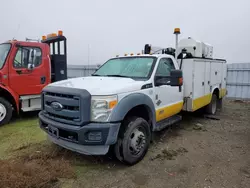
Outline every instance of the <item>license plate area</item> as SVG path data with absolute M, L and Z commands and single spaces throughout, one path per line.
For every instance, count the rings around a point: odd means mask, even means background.
M 58 138 L 59 138 L 59 132 L 58 128 L 50 126 L 49 124 L 48 127 L 48 133 L 52 136 Z

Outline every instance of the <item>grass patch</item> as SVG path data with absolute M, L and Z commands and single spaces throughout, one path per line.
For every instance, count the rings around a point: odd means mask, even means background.
M 37 118 L 31 118 L 33 119 L 19 120 L 13 123 L 0 127 L 0 159 L 4 159 L 10 157 L 15 154 L 17 150 L 23 150 L 31 146 L 31 145 L 38 144 L 46 140 L 46 135 L 39 127 Z
M 32 118 L 28 119 L 26 118 L 23 120 L 18 120 L 10 124 L 0 127 L 0 187 L 6 187 L 17 188 L 21 187 L 44 188 L 48 188 L 57 186 L 60 179 L 63 178 L 76 178 L 75 171 L 71 164 L 72 158 L 63 149 L 48 142 L 46 138 L 46 134 L 39 127 L 37 118 Z
M 60 178 L 76 178 L 75 171 L 72 166 L 70 160 L 61 156 L 65 156 L 64 150 L 58 147 L 54 146 L 50 146 L 38 152 L 35 152 L 30 154 L 26 154 L 14 159 L 10 159 L 0 160 L 0 187 L 22 188 L 20 187 L 45 188 L 55 187 L 58 185 Z
M 76 177 L 80 177 L 90 170 L 97 171 L 103 167 L 103 162 L 104 158 L 100 157 L 85 156 L 65 149 L 54 144 L 47 140 L 46 133 L 40 129 L 37 118 L 24 118 L 23 120 L 19 120 L 7 125 L 0 127 L 0 187 L 6 187 L 17 188 L 21 187 L 40 188 L 47 187 L 45 188 L 58 187 L 71 187 L 72 182 L 77 181 Z
M 181 155 L 188 152 L 189 151 L 185 148 L 181 147 L 176 150 L 168 149 L 164 149 L 161 151 L 162 152 L 151 158 L 151 160 L 159 159 L 162 160 L 164 159 L 169 160 L 174 160 L 176 156 L 177 157 L 180 153 Z

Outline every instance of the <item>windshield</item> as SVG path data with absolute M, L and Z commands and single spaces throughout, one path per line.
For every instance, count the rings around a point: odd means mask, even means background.
M 1 70 L 3 66 L 5 62 L 5 61 L 10 49 L 11 45 L 9 44 L 0 44 L 0 68 Z
M 108 61 L 93 74 L 95 76 L 110 76 L 121 77 L 140 78 L 148 78 L 150 73 L 151 72 L 153 63 L 154 63 L 155 57 L 127 57 L 125 58 L 120 58 L 112 59 Z

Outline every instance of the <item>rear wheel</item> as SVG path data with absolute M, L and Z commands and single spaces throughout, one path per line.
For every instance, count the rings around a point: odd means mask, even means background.
M 206 111 L 208 114 L 215 115 L 217 111 L 217 101 L 218 103 L 217 99 L 217 95 L 215 94 L 213 94 L 212 97 L 210 104 L 207 106 Z
M 129 118 L 125 120 L 122 126 L 120 131 L 118 140 L 115 146 L 115 154 L 118 159 L 123 162 L 127 164 L 132 165 L 138 163 L 146 154 L 148 150 L 151 136 L 150 127 L 147 121 L 142 118 L 138 117 L 129 117 Z
M 1 97 L 0 98 L 0 126 L 5 124 L 9 123 L 9 122 L 11 119 L 13 111 L 12 108 L 11 104 L 5 99 Z

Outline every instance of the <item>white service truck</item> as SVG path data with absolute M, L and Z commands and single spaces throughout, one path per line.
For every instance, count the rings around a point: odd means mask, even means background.
M 204 107 L 211 114 L 215 114 L 218 106 L 223 98 L 226 94 L 226 61 L 212 58 L 213 50 L 210 45 L 195 40 L 190 38 L 180 40 L 176 49 L 172 50 L 169 48 L 161 50 L 160 53 L 153 53 L 151 47 L 146 44 L 144 54 L 130 55 L 126 55 L 119 57 L 111 58 L 98 69 L 92 76 L 75 78 L 50 84 L 43 89 L 42 96 L 42 109 L 39 115 L 40 127 L 47 133 L 50 140 L 56 144 L 71 150 L 88 155 L 105 155 L 111 148 L 119 160 L 128 164 L 132 165 L 140 161 L 144 157 L 148 150 L 153 132 L 159 131 L 172 124 L 181 120 L 181 111 L 193 112 Z

